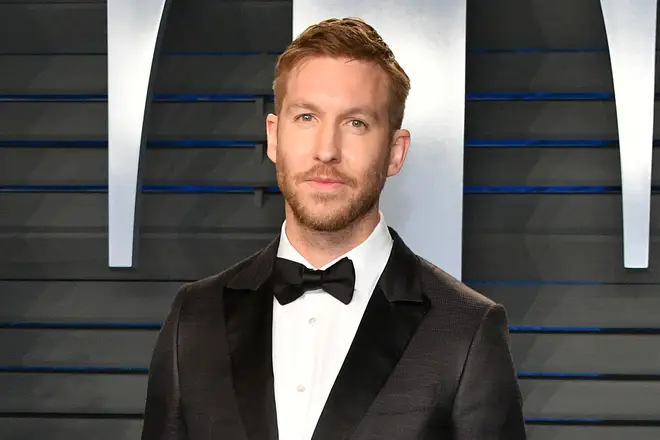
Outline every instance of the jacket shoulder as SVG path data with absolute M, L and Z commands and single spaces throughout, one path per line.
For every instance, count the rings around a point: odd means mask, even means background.
M 433 304 L 437 307 L 463 315 L 466 317 L 470 316 L 480 320 L 489 309 L 496 305 L 494 301 L 482 294 L 471 288 L 451 275 L 430 262 L 420 257 L 420 273 L 422 288 Z

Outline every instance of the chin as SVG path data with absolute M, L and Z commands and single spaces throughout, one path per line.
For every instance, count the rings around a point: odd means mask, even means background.
M 301 219 L 301 224 L 305 227 L 311 230 L 319 232 L 335 232 L 340 231 L 344 229 L 348 226 L 344 219 L 329 218 L 307 218 Z
M 296 216 L 302 225 L 310 229 L 325 232 L 334 232 L 345 228 L 349 222 L 348 219 L 350 212 L 348 209 L 332 209 L 320 207 L 317 209 L 303 209 L 297 212 Z

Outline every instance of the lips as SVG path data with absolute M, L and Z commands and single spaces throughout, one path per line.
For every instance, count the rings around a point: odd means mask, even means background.
M 308 180 L 307 179 L 307 183 L 314 188 L 318 190 L 332 190 L 340 188 L 344 185 L 342 181 L 337 179 L 320 177 L 315 177 Z
M 324 184 L 339 184 L 343 183 L 341 180 L 329 178 L 317 177 L 316 177 L 309 179 L 309 180 L 315 183 Z

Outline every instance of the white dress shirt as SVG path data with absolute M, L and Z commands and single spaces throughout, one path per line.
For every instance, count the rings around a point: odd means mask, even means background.
M 275 299 L 273 304 L 273 351 L 274 386 L 279 436 L 281 440 L 310 440 L 335 380 L 347 354 L 372 293 L 390 256 L 393 241 L 381 212 L 380 222 L 369 237 L 360 245 L 321 268 L 325 269 L 344 257 L 348 257 L 354 264 L 356 276 L 353 300 L 347 305 L 320 289 L 307 292 L 295 301 L 283 306 Z M 287 239 L 283 223 L 277 257 L 295 261 L 309 268 L 315 268 L 300 255 Z

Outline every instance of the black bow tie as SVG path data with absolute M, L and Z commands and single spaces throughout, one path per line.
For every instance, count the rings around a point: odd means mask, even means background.
M 309 290 L 322 289 L 343 303 L 348 304 L 352 300 L 355 280 L 355 271 L 352 261 L 346 257 L 324 270 L 316 270 L 310 269 L 301 264 L 281 258 L 277 258 L 274 265 L 271 284 L 274 294 L 280 304 L 284 305 L 294 301 Z

